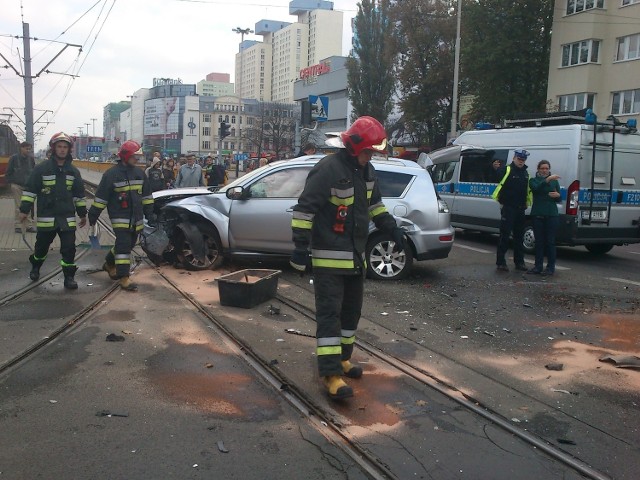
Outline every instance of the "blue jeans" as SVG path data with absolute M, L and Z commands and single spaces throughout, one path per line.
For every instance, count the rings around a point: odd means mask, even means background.
M 535 240 L 535 269 L 539 271 L 543 271 L 544 257 L 547 256 L 547 265 L 546 269 L 551 272 L 555 272 L 556 254 L 556 247 L 555 243 L 556 233 L 559 223 L 559 216 L 535 216 L 533 219 L 533 225 Z

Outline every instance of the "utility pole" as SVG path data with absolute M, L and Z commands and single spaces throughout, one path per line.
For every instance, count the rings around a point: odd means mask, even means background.
M 32 75 L 30 48 L 29 24 L 23 21 L 23 40 L 24 58 L 22 71 L 25 73 L 23 75 L 13 66 L 9 60 L 0 53 L 0 57 L 6 62 L 7 66 L 13 70 L 18 76 L 23 78 L 24 82 L 25 108 L 24 106 L 25 130 L 25 140 L 34 145 L 34 125 L 33 102 L 33 79 L 39 77 L 43 72 L 50 73 L 56 73 L 60 75 L 69 75 L 75 78 L 78 76 L 62 73 L 52 72 L 46 69 L 70 46 L 79 48 L 81 51 L 83 46 L 79 45 L 66 43 L 60 52 L 51 59 L 36 75 Z
M 95 120 L 96 122 L 97 118 L 91 118 L 90 121 L 91 119 L 93 123 L 92 136 L 96 137 L 95 136 Z
M 244 40 L 244 35 L 255 32 L 252 29 L 248 28 L 243 29 L 239 27 L 235 27 L 237 28 L 232 29 L 233 32 L 241 34 L 241 42 L 239 50 L 240 52 L 240 79 L 236 78 L 236 83 L 238 86 L 238 105 L 239 103 L 238 112 L 237 139 L 238 145 L 238 153 L 240 153 L 239 150 L 241 138 L 241 130 L 240 125 L 241 125 L 242 99 L 242 91 L 243 69 L 243 59 L 244 57 L 242 45 Z M 236 160 L 236 178 L 240 177 L 239 176 L 239 168 L 240 160 Z
M 456 138 L 457 133 L 457 122 L 458 100 L 458 85 L 459 81 L 460 59 L 461 12 L 461 8 L 462 0 L 457 0 L 457 19 L 456 38 L 454 60 L 454 71 L 452 103 L 452 113 L 450 135 L 450 139 Z

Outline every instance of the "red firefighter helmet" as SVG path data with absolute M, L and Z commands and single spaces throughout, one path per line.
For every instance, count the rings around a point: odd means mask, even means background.
M 343 143 L 350 155 L 357 156 L 364 150 L 371 150 L 386 153 L 387 142 L 386 139 L 386 133 L 381 123 L 374 118 L 367 116 L 362 116 L 357 119 L 346 132 L 340 134 Z
M 126 140 L 121 146 L 118 152 L 118 156 L 123 160 L 127 161 L 135 154 L 141 149 L 141 145 L 136 142 L 132 140 Z
M 70 148 L 73 146 L 73 142 L 72 138 L 63 132 L 58 132 L 52 136 L 49 142 L 49 146 L 53 149 L 55 144 L 60 141 L 63 141 L 68 143 Z

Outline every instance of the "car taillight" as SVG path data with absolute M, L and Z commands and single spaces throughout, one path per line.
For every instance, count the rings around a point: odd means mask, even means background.
M 569 215 L 576 216 L 578 213 L 579 199 L 579 195 L 580 183 L 577 179 L 570 184 L 567 191 L 566 214 Z
M 442 235 L 440 236 L 439 237 L 439 241 L 444 242 L 452 242 L 454 239 L 453 235 Z
M 439 214 L 440 213 L 449 213 L 449 208 L 447 204 L 444 200 L 440 199 L 438 199 Z

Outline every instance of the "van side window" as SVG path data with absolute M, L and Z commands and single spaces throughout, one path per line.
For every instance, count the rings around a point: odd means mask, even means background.
M 486 163 L 486 154 L 477 155 L 479 154 L 473 154 L 471 155 L 464 155 L 461 157 L 460 178 L 460 182 L 474 182 L 481 183 L 485 181 L 484 171 Z
M 431 175 L 433 183 L 444 183 L 451 182 L 454 174 L 456 165 L 459 162 L 453 161 L 451 162 L 441 163 L 434 165 L 430 168 Z
M 380 191 L 382 197 L 401 197 L 405 191 L 408 185 L 414 176 L 406 174 L 382 171 L 376 171 L 376 174 Z
M 500 160 L 500 167 L 504 167 L 507 163 L 508 149 L 502 149 L 496 150 L 488 151 L 485 159 L 484 173 L 485 177 L 485 183 L 498 183 L 501 179 L 499 175 L 497 174 L 497 170 L 494 165 L 495 160 Z

